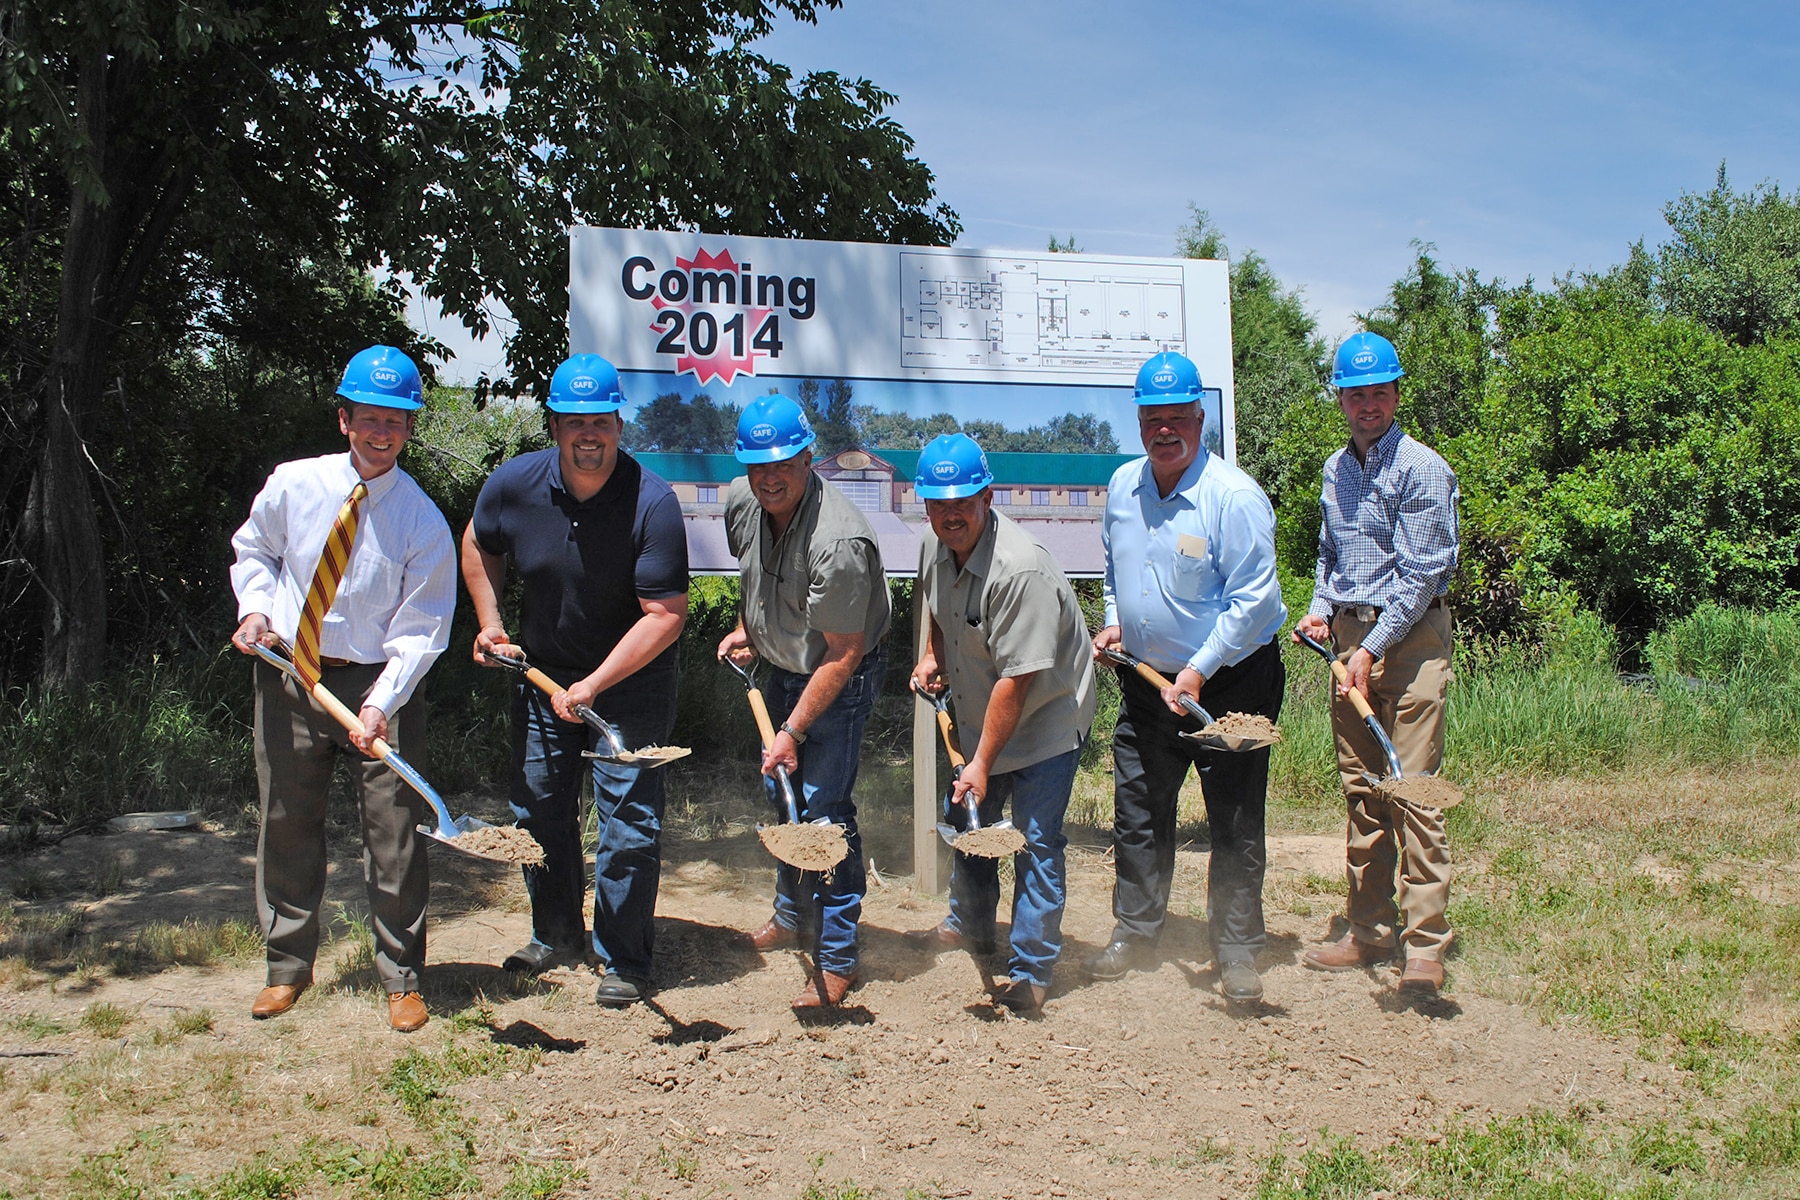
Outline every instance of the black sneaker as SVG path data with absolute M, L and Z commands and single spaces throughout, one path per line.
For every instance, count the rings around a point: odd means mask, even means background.
M 625 1008 L 641 1000 L 648 992 L 648 985 L 627 978 L 609 969 L 596 990 L 595 1001 L 597 1005 L 610 1008 Z
M 1151 957 L 1148 946 L 1132 941 L 1114 941 L 1102 950 L 1081 961 L 1080 968 L 1088 978 L 1099 981 L 1109 981 L 1123 978 L 1129 971 L 1145 967 Z

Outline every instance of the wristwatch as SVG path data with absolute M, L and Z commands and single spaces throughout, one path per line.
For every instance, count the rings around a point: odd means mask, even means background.
M 791 726 L 792 725 L 785 721 L 779 726 L 780 730 L 788 734 L 796 745 L 803 745 L 807 740 L 807 736 L 803 733 Z

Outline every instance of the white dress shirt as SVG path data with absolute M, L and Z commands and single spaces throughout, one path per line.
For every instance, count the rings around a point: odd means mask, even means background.
M 409 475 L 397 467 L 369 481 L 345 576 L 321 626 L 320 656 L 387 665 L 364 702 L 391 716 L 410 699 L 422 677 L 447 646 L 456 593 L 453 542 L 444 516 Z M 230 572 L 240 621 L 252 613 L 264 613 L 274 631 L 292 643 L 320 557 L 341 506 L 359 480 L 348 452 L 282 463 L 272 473 L 253 503 L 249 518 L 231 539 L 237 558 Z

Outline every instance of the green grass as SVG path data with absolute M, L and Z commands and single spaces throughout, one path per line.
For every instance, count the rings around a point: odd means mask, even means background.
M 79 1023 L 97 1036 L 110 1039 L 118 1036 L 133 1019 L 133 1014 L 108 1002 L 97 1002 L 84 1010 Z

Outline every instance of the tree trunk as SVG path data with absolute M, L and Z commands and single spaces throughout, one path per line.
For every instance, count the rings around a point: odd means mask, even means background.
M 36 578 L 45 595 L 40 683 L 48 691 L 96 681 L 103 667 L 106 636 L 106 591 L 104 557 L 90 482 L 86 435 L 92 412 L 97 410 L 107 357 L 114 340 L 111 298 L 106 294 L 111 265 L 117 260 L 120 214 L 115 199 L 76 185 L 71 196 L 54 345 L 44 380 L 44 438 L 34 483 L 36 521 L 27 538 L 36 545 Z M 105 180 L 107 156 L 106 65 L 99 56 L 83 65 L 78 85 L 79 113 Z

